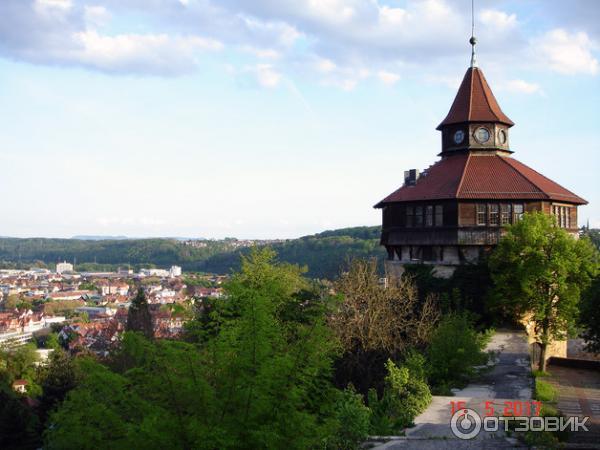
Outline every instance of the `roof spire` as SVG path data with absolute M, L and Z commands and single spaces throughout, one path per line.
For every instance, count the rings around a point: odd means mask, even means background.
M 477 42 L 477 40 L 474 34 L 475 21 L 474 20 L 474 0 L 472 0 L 471 4 L 472 20 L 472 30 L 471 37 L 469 41 L 472 47 L 471 62 L 471 63 L 470 67 L 473 68 L 477 67 L 477 63 L 475 50 L 475 46 Z

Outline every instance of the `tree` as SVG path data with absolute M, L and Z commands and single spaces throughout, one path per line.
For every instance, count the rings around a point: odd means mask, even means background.
M 120 349 L 107 366 L 85 358 L 80 362 L 83 378 L 78 386 L 67 394 L 66 399 L 50 417 L 51 427 L 46 429 L 44 449 L 137 448 L 224 449 L 288 448 L 293 449 L 318 448 L 337 428 L 334 405 L 338 396 L 331 382 L 331 366 L 337 343 L 326 325 L 324 314 L 303 314 L 292 307 L 307 284 L 299 267 L 276 263 L 272 250 L 253 251 L 242 263 L 242 268 L 225 287 L 228 297 L 222 300 L 234 314 L 222 317 L 217 306 L 214 330 L 198 344 L 163 340 L 148 340 L 140 333 L 125 333 Z
M 42 366 L 38 375 L 43 393 L 40 398 L 40 416 L 45 420 L 50 411 L 59 405 L 64 399 L 69 391 L 75 388 L 81 377 L 80 371 L 72 357 L 60 348 L 56 348 L 51 354 L 47 365 Z
M 382 391 L 386 371 L 385 364 L 388 359 L 399 360 L 404 352 L 414 347 L 424 349 L 439 316 L 434 297 L 429 296 L 421 303 L 415 283 L 409 278 L 388 277 L 387 286 L 382 283 L 377 270 L 377 261 L 355 259 L 351 263 L 348 271 L 342 275 L 335 285 L 335 289 L 342 297 L 337 309 L 328 322 L 342 344 L 344 355 L 337 364 L 338 386 L 342 387 L 351 382 L 364 396 L 372 386 Z
M 528 213 L 517 223 L 507 227 L 507 231 L 490 257 L 490 267 L 494 284 L 493 292 L 495 308 L 505 310 L 518 319 L 527 319 L 533 321 L 536 338 L 541 348 L 539 369 L 545 371 L 547 347 L 551 341 L 566 339 L 568 331 L 574 326 L 578 317 L 578 308 L 581 293 L 591 281 L 598 268 L 598 255 L 588 239 L 576 239 L 565 231 L 557 226 L 553 218 L 540 212 Z
M 427 350 L 428 364 L 428 379 L 440 392 L 449 391 L 453 382 L 458 383 L 465 381 L 475 373 L 473 366 L 485 364 L 489 357 L 484 351 L 486 344 L 486 336 L 475 331 L 467 313 L 462 313 L 452 313 L 445 316 L 433 333 L 430 345 Z
M 35 365 L 38 360 L 38 356 L 36 352 L 36 347 L 34 343 L 29 343 L 13 349 L 3 349 L 0 353 L 0 364 L 4 364 L 4 369 L 11 383 L 17 379 L 23 378 L 30 382 L 32 382 L 35 378 Z
M 7 450 L 14 450 L 33 449 L 40 448 L 40 428 L 38 419 L 32 412 L 13 391 L 7 381 L 0 375 L 0 448 Z
M 126 330 L 131 331 L 140 332 L 149 339 L 153 338 L 154 334 L 151 314 L 150 313 L 149 306 L 142 286 L 138 290 L 137 294 L 131 302 L 128 312 Z
M 584 330 L 582 335 L 586 342 L 586 349 L 595 353 L 600 353 L 600 277 L 596 277 L 589 288 L 582 296 L 580 320 Z

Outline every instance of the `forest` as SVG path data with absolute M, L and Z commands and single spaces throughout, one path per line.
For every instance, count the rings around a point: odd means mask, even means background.
M 193 247 L 175 239 L 125 239 L 103 240 L 27 238 L 0 238 L 0 268 L 27 268 L 32 265 L 51 267 L 58 262 L 65 260 L 76 264 L 76 270 L 116 270 L 117 266 L 146 267 L 168 267 L 172 265 L 181 265 L 184 271 L 199 271 L 226 274 L 240 268 L 240 255 L 249 253 L 250 248 L 236 248 L 235 239 L 213 240 L 205 240 L 206 247 Z M 333 279 L 339 272 L 340 263 L 352 257 L 376 257 L 382 261 L 385 252 L 379 245 L 380 227 L 357 227 L 334 230 L 290 240 L 272 245 L 282 261 L 309 267 L 308 277 Z

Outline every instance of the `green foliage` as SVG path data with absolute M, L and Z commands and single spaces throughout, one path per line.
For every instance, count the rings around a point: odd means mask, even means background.
M 493 324 L 496 319 L 495 315 L 490 312 L 486 301 L 491 284 L 491 279 L 487 262 L 482 260 L 477 264 L 467 264 L 457 267 L 452 276 L 446 279 L 434 276 L 434 269 L 431 265 L 423 264 L 406 265 L 404 276 L 413 280 L 416 284 L 422 300 L 428 295 L 435 294 L 439 296 L 439 306 L 443 314 L 469 312 L 480 323 L 488 326 Z
M 536 377 L 535 384 L 535 398 L 540 401 L 545 402 L 555 402 L 557 397 L 557 392 L 555 387 L 551 384 Z
M 39 399 L 40 403 L 39 410 L 42 420 L 46 421 L 49 412 L 58 406 L 64 399 L 68 392 L 75 388 L 82 376 L 81 372 L 74 359 L 61 349 L 56 349 L 50 355 L 48 363 L 40 368 L 38 375 L 38 379 L 42 389 L 42 394 Z
M 368 402 L 372 412 L 370 434 L 385 435 L 396 434 L 406 427 L 411 425 L 415 417 L 427 407 L 431 400 L 431 394 L 428 386 L 423 377 L 425 371 L 424 367 L 425 361 L 423 357 L 412 352 L 403 366 L 399 368 L 390 360 L 386 363 L 387 375 L 385 379 L 385 387 L 382 396 L 378 397 L 377 392 L 373 389 L 369 390 Z
M 97 291 L 98 289 L 96 285 L 92 283 L 88 282 L 84 282 L 79 285 L 79 289 L 82 290 Z
M 35 380 L 35 364 L 38 360 L 38 356 L 36 352 L 36 347 L 34 343 L 30 343 L 14 348 L 0 349 L 0 372 L 4 372 L 9 383 L 19 379 L 24 379 L 31 383 Z
M 439 389 L 449 388 L 454 383 L 462 383 L 475 374 L 473 367 L 487 362 L 488 356 L 484 351 L 486 343 L 486 335 L 477 332 L 467 314 L 451 314 L 444 317 L 434 332 L 427 354 L 428 358 L 428 380 Z
M 591 285 L 584 293 L 581 298 L 580 317 L 580 322 L 583 329 L 582 335 L 586 342 L 587 350 L 600 354 L 600 278 L 598 275 L 593 281 Z
M 536 212 L 525 214 L 522 220 L 508 227 L 507 232 L 491 255 L 490 266 L 494 283 L 494 297 L 496 310 L 520 318 L 529 313 L 535 325 L 537 338 L 542 347 L 542 355 L 540 359 L 540 370 L 544 370 L 546 346 L 553 340 L 565 339 L 569 330 L 575 325 L 579 313 L 578 306 L 581 293 L 590 283 L 598 271 L 598 253 L 588 239 L 577 240 L 562 229 L 556 226 L 554 219 L 546 214 Z
M 61 348 L 58 336 L 58 332 L 52 331 L 47 333 L 36 335 L 35 337 L 35 341 L 38 348 L 49 349 L 57 349 Z M 61 325 L 61 327 L 65 325 Z
M 325 448 L 333 450 L 355 450 L 360 448 L 360 444 L 365 441 L 368 436 L 370 426 L 371 410 L 364 403 L 362 395 L 358 394 L 351 385 L 344 390 L 338 392 L 337 399 L 334 405 L 334 416 L 337 426 L 328 439 Z
M 4 377 L 0 376 L 0 447 L 4 450 L 18 450 L 39 448 L 40 444 L 40 424 L 36 417 L 31 411 L 12 390 L 9 382 Z
M 128 313 L 126 329 L 128 331 L 140 332 L 149 339 L 153 338 L 154 334 L 152 320 L 150 313 L 149 307 L 143 288 L 140 287 L 129 308 Z
M 588 238 L 597 249 L 600 250 L 600 229 L 593 229 L 585 228 L 582 233 L 582 236 Z
M 47 449 L 138 448 L 251 449 L 274 448 L 305 449 L 322 445 L 334 429 L 340 429 L 339 420 L 333 414 L 333 405 L 338 397 L 331 383 L 331 361 L 336 349 L 335 340 L 325 325 L 323 314 L 287 314 L 306 284 L 299 267 L 275 263 L 273 251 L 255 251 L 242 262 L 242 268 L 226 287 L 231 314 L 225 317 L 219 309 L 215 311 L 217 326 L 199 345 L 173 341 L 149 341 L 138 333 L 126 333 L 120 350 L 107 367 L 91 360 L 81 360 L 83 379 L 51 417 L 52 426 L 46 430 L 45 440 Z M 350 437 L 355 432 L 347 429 Z

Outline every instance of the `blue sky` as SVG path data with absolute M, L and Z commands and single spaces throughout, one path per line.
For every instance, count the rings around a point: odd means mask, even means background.
M 436 161 L 441 139 L 435 128 L 447 112 L 469 62 L 470 0 L 104 0 L 1 0 L 0 5 L 0 205 L 0 235 L 66 237 L 79 234 L 264 238 L 294 237 L 337 227 L 378 224 L 381 214 L 371 206 L 401 185 L 404 169 L 425 168 Z M 517 158 L 591 202 L 580 210 L 580 221 L 600 228 L 600 61 L 600 2 L 593 0 L 483 1 L 476 1 L 476 31 L 479 63 L 504 111 L 516 124 L 511 131 L 511 146 Z

